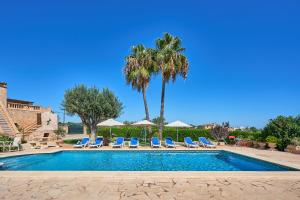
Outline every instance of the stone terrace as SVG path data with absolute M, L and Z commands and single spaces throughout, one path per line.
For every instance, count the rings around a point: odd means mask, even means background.
M 112 199 L 196 199 L 264 199 L 278 199 L 287 200 L 300 199 L 300 172 L 3 172 L 0 172 L 0 199 L 14 200 L 15 199 L 59 199 L 103 199 L 107 200 Z M 264 159 L 270 161 L 295 167 L 300 168 L 300 155 L 274 151 L 260 150 L 248 148 L 232 147 L 218 147 L 218 149 L 223 149 L 242 154 Z M 44 150 L 31 150 L 21 152 L 20 154 L 38 152 L 50 152 L 62 149 L 46 149 Z M 20 152 L 1 154 L 1 156 L 14 155 L 19 154 Z M 103 150 L 112 149 L 106 146 Z M 176 149 L 186 149 L 183 146 Z

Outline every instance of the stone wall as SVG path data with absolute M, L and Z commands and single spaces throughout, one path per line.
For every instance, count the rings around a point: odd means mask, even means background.
M 57 114 L 50 112 L 44 112 L 41 117 L 42 119 L 42 125 L 41 130 L 45 132 L 49 131 L 53 131 L 58 129 L 58 118 Z
M 29 110 L 10 109 L 9 108 L 7 109 L 10 115 L 14 122 L 15 123 L 17 123 L 19 127 L 23 128 L 28 126 L 32 124 L 37 124 L 37 114 L 41 112 Z

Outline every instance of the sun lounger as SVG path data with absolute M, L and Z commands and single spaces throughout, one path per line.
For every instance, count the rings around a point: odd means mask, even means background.
M 77 141 L 79 142 L 72 147 L 76 148 L 84 148 L 88 146 L 90 140 L 88 139 L 90 138 L 85 137 L 87 138 L 83 138 L 81 141 Z
M 118 137 L 113 145 L 113 147 L 119 147 L 120 148 L 124 146 L 124 138 L 122 137 Z
M 154 148 L 156 147 L 159 148 L 161 147 L 161 141 L 156 137 L 152 137 L 151 140 L 151 147 Z
M 197 148 L 198 146 L 198 144 L 192 141 L 193 140 L 189 137 L 185 137 L 184 140 L 185 145 L 188 147 Z
M 102 146 L 103 144 L 103 138 L 101 137 L 97 137 L 94 143 L 90 144 L 89 147 L 92 148 L 98 148 Z
M 139 142 L 138 138 L 134 137 L 133 136 L 130 140 L 130 142 L 129 147 L 132 148 L 137 148 L 139 146 Z
M 212 142 L 204 137 L 199 137 L 199 141 L 200 145 L 205 147 L 214 148 L 216 147 Z
M 166 139 L 165 137 L 165 145 L 168 149 L 168 147 L 175 148 L 176 148 L 175 144 L 172 138 L 171 137 L 167 137 Z

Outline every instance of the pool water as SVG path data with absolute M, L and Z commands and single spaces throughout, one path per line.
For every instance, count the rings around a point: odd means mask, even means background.
M 256 159 L 225 151 L 169 151 L 125 151 L 63 151 L 55 153 L 40 154 L 19 156 L 4 158 L 0 159 L 0 162 L 4 162 L 4 166 L 0 170 L 34 171 L 295 171 L 296 169 L 291 168 Z

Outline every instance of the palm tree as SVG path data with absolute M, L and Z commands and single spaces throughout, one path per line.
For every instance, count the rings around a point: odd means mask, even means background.
M 146 118 L 148 120 L 150 120 L 149 112 L 146 97 L 146 91 L 150 81 L 151 75 L 153 71 L 153 67 L 152 66 L 154 65 L 153 58 L 153 49 L 145 48 L 143 45 L 139 44 L 141 45 L 133 46 L 132 49 L 131 54 L 125 58 L 126 60 L 126 64 L 124 70 L 125 77 L 127 84 L 131 84 L 132 88 L 137 90 L 138 92 L 142 92 L 145 110 Z
M 173 82 L 176 80 L 177 75 L 182 76 L 185 80 L 187 77 L 188 67 L 189 67 L 187 58 L 183 54 L 185 49 L 181 46 L 181 42 L 180 38 L 173 36 L 166 32 L 163 37 L 156 40 L 155 60 L 157 64 L 157 68 L 156 71 L 160 72 L 162 76 L 162 80 L 161 101 L 160 119 L 160 123 L 159 132 L 161 140 L 162 136 L 164 113 L 165 90 L 165 85 L 171 78 Z

